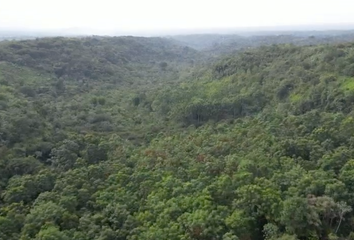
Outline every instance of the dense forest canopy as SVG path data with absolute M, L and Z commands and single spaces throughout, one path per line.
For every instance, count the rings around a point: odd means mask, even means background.
M 275 44 L 288 44 L 290 43 L 296 45 L 313 45 L 333 43 L 341 43 L 354 41 L 354 31 L 346 30 L 348 31 L 314 31 L 294 32 L 290 31 L 258 32 L 241 32 L 237 34 L 203 34 L 170 36 L 169 38 L 177 41 L 185 45 L 199 50 L 203 50 L 203 52 L 213 56 L 217 56 L 237 51 L 244 50 L 251 47 L 257 47 Z
M 242 50 L 232 44 L 221 44 L 227 51 L 215 49 L 217 57 L 209 58 L 211 49 L 199 50 L 183 45 L 180 41 L 161 38 L 109 37 L 96 36 L 81 38 L 47 38 L 0 42 L 0 240 L 70 240 L 124 240 L 180 239 L 191 240 L 271 240 L 354 239 L 354 107 L 354 44 L 343 37 L 336 37 L 338 43 L 312 42 L 313 38 L 303 38 L 304 44 L 298 44 L 298 37 L 253 37 L 260 40 L 255 45 L 251 42 Z

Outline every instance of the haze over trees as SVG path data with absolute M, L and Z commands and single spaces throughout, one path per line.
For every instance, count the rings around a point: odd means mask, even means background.
M 353 239 L 354 205 L 354 44 L 348 34 L 334 37 L 268 36 L 238 37 L 229 42 L 210 46 L 216 36 L 180 36 L 175 39 L 159 38 L 118 37 L 42 38 L 30 40 L 0 42 L 0 239 L 12 240 L 53 239 L 141 240 L 162 239 L 208 240 L 345 239 Z

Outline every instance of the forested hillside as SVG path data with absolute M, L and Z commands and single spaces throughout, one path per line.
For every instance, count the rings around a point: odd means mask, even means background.
M 354 104 L 354 43 L 310 46 L 298 46 L 291 44 L 264 46 L 222 56 L 213 62 L 204 63 L 208 53 L 182 46 L 166 39 L 125 37 L 109 38 L 91 37 L 82 39 L 52 38 L 0 43 L 0 239 L 9 240 L 92 240 L 170 240 L 237 240 L 354 239 Z
M 354 41 L 354 31 L 314 31 L 304 32 L 280 31 L 278 32 L 258 32 L 253 33 L 241 32 L 238 34 L 211 34 L 183 35 L 171 36 L 170 38 L 178 41 L 187 46 L 200 50 L 202 50 L 209 55 L 214 56 L 218 56 L 232 52 L 245 50 L 245 49 L 275 44 L 292 44 L 300 46 L 307 45 L 329 44 L 349 42 Z
M 67 78 L 73 80 L 83 80 L 87 79 L 91 80 L 100 81 L 106 80 L 117 81 L 121 80 L 125 81 L 143 79 L 147 79 L 143 76 L 149 73 L 152 77 L 156 77 L 155 72 L 161 68 L 166 68 L 169 62 L 181 64 L 186 63 L 191 64 L 197 58 L 199 53 L 197 51 L 187 47 L 183 47 L 161 38 L 145 38 L 125 37 L 105 38 L 101 37 L 81 38 L 72 38 L 72 39 L 57 37 L 59 38 L 47 38 L 15 42 L 2 42 L 0 52 L 0 61 L 4 61 L 23 66 L 29 67 L 40 71 L 54 74 L 59 78 Z

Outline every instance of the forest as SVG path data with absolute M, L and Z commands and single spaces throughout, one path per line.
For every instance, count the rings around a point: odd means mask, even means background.
M 329 37 L 276 36 L 235 37 L 229 42 L 218 42 L 218 36 L 181 36 L 173 38 L 115 37 L 53 37 L 0 42 L 0 240 L 294 240 L 354 240 L 354 40 L 348 35 Z

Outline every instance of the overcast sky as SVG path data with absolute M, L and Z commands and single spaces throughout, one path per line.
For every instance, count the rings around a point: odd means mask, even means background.
M 23 28 L 40 30 L 74 28 L 84 28 L 108 30 L 115 29 L 124 31 L 147 30 L 227 28 L 273 26 L 336 23 L 354 23 L 354 0 L 223 0 L 0 0 L 0 28 L 15 29 Z

